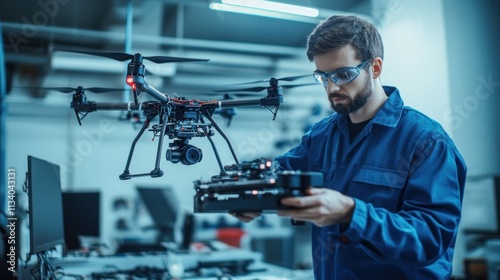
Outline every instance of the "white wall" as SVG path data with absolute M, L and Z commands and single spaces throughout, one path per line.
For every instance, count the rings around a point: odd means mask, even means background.
M 453 129 L 456 143 L 467 163 L 469 176 L 489 174 L 500 174 L 500 125 L 498 121 L 500 117 L 499 107 L 500 103 L 500 55 L 498 51 L 500 47 L 500 38 L 498 14 L 500 13 L 500 2 L 493 0 L 486 0 L 473 2 L 459 0 L 455 1 L 443 1 L 444 15 L 446 25 L 447 55 L 450 72 L 451 108 L 443 113 L 447 121 Z M 463 275 L 465 271 L 460 265 L 469 252 L 478 248 L 467 248 L 466 243 L 474 237 L 461 232 L 458 237 L 455 256 L 456 274 Z M 468 209 L 464 207 L 462 213 L 465 219 L 473 220 L 477 209 Z M 466 183 L 466 188 L 470 187 Z
M 442 4 L 441 1 L 426 0 L 422 1 L 402 0 L 394 0 L 389 2 L 385 10 L 377 13 L 382 15 L 382 22 L 380 30 L 384 43 L 385 53 L 383 73 L 381 77 L 383 84 L 395 86 L 399 88 L 405 104 L 423 112 L 443 125 L 446 131 L 452 135 L 451 126 L 444 121 L 442 112 L 450 108 L 450 94 L 448 82 L 449 77 L 446 53 L 446 43 Z
M 500 92 L 500 36 L 498 15 L 500 11 L 500 2 L 492 0 L 484 0 L 477 3 L 458 0 L 460 1 L 445 1 L 444 10 L 447 27 L 446 37 L 448 42 L 447 55 L 450 67 L 450 89 L 452 93 L 452 107 L 450 111 L 444 112 L 448 122 L 453 126 L 456 137 L 457 146 L 461 149 L 468 165 L 470 174 L 482 174 L 489 173 L 500 174 L 500 126 L 499 120 Z

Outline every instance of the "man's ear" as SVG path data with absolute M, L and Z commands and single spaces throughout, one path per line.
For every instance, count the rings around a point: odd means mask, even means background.
M 371 66 L 373 75 L 373 79 L 378 79 L 382 73 L 383 61 L 380 57 L 377 57 L 373 59 L 373 65 Z

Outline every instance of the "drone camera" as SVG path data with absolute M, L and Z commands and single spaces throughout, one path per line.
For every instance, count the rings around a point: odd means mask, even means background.
M 202 160 L 203 154 L 201 149 L 192 145 L 182 142 L 180 146 L 178 142 L 175 141 L 169 145 L 170 147 L 166 152 L 166 159 L 172 163 L 176 163 L 180 162 L 185 165 L 192 165 L 197 163 Z

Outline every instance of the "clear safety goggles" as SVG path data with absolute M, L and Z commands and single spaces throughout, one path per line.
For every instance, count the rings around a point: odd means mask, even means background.
M 371 60 L 369 59 L 354 67 L 347 67 L 343 68 L 327 73 L 317 70 L 313 72 L 313 76 L 317 83 L 324 86 L 326 90 L 328 86 L 328 79 L 329 79 L 338 86 L 343 85 L 349 83 L 355 79 L 360 73 L 362 68 Z

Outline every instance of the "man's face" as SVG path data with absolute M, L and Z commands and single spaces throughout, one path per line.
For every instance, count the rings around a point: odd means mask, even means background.
M 327 92 L 329 101 L 333 110 L 340 114 L 347 114 L 355 112 L 366 104 L 369 98 L 372 94 L 372 84 L 370 81 L 370 76 L 366 70 L 362 69 L 358 76 L 352 81 L 346 84 L 341 85 L 337 85 L 328 78 L 328 86 L 325 88 Z M 352 67 L 357 66 L 362 62 L 356 58 L 356 51 L 352 46 L 349 45 L 325 54 L 315 56 L 314 61 L 316 66 L 316 70 L 327 73 L 347 67 Z

